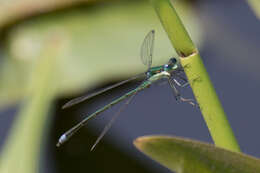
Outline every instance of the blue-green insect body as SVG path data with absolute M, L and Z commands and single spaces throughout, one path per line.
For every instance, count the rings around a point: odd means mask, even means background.
M 149 78 L 156 74 L 160 73 L 164 71 L 170 73 L 173 71 L 178 69 L 179 68 L 180 68 L 179 64 L 176 58 L 171 58 L 168 63 L 163 65 L 149 68 L 147 72 L 146 73 L 147 78 Z

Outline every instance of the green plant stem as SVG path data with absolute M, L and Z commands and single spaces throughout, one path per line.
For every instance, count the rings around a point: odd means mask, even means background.
M 240 151 L 240 150 L 234 135 L 227 119 L 224 111 L 208 75 L 208 74 L 200 57 L 199 54 L 196 53 L 181 59 L 181 63 L 184 68 L 194 94 L 196 99 L 200 106 L 201 111 L 208 127 L 211 135 L 216 145 L 217 146 L 225 148 L 234 151 Z
M 196 48 L 188 34 L 180 19 L 175 10 L 171 4 L 170 0 L 151 0 L 153 6 L 164 28 L 168 35 L 173 46 L 178 54 L 179 55 L 183 56 L 192 54 L 196 49 Z
M 49 114 L 49 110 L 53 99 L 55 95 L 55 86 L 51 84 L 55 81 L 55 69 L 56 61 L 55 57 L 56 55 L 55 44 L 50 44 L 47 49 L 44 50 L 42 55 L 38 56 L 39 59 L 35 66 L 35 72 L 28 86 L 28 97 L 24 101 L 17 118 L 12 128 L 1 154 L 0 163 L 0 172 L 3 173 L 34 173 L 39 172 L 39 163 L 41 148 L 42 150 L 44 142 L 46 141 L 42 140 L 47 138 L 45 135 L 43 138 L 44 131 Z
M 187 32 L 172 4 L 169 0 L 151 0 L 152 5 L 153 5 L 162 24 L 173 46 L 180 57 L 180 61 L 184 69 L 196 99 L 200 107 L 203 116 L 209 129 L 211 135 L 215 143 L 215 145 L 224 148 L 234 151 L 241 151 L 227 119 L 225 113 L 219 100 L 205 68 L 197 50 Z

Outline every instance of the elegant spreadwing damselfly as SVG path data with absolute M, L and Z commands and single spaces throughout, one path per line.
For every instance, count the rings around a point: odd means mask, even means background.
M 152 67 L 153 50 L 154 46 L 155 31 L 151 30 L 146 36 L 142 44 L 141 49 L 141 55 L 140 53 L 142 63 L 147 66 L 147 72 L 137 75 L 126 80 L 113 85 L 92 94 L 83 96 L 73 99 L 64 105 L 63 108 L 67 108 L 84 101 L 107 91 L 114 88 L 126 83 L 137 79 L 143 77 L 145 77 L 144 81 L 136 88 L 127 93 L 111 102 L 88 116 L 80 122 L 63 134 L 59 139 L 57 146 L 59 146 L 64 143 L 72 136 L 84 126 L 88 121 L 114 105 L 126 99 L 126 101 L 120 108 L 118 112 L 117 112 L 106 126 L 91 149 L 92 151 L 97 144 L 105 134 L 122 111 L 130 102 L 137 93 L 147 88 L 156 82 L 162 79 L 166 79 L 172 89 L 174 96 L 177 101 L 186 102 L 194 106 L 196 106 L 192 99 L 187 99 L 182 97 L 176 87 L 176 86 L 184 87 L 188 85 L 188 81 L 183 75 L 183 69 L 180 65 L 178 60 L 172 56 L 167 63 L 160 66 Z M 181 80 L 182 82 L 177 81 Z

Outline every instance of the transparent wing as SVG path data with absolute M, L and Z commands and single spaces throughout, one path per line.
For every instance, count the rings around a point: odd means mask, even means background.
M 153 30 L 151 30 L 146 36 L 142 44 L 141 48 L 141 52 L 140 54 L 142 62 L 144 65 L 148 66 L 148 70 L 151 67 L 152 63 L 152 56 L 153 52 L 154 42 L 155 31 Z
M 82 102 L 93 97 L 105 92 L 109 90 L 119 86 L 136 79 L 145 75 L 144 73 L 137 75 L 126 80 L 120 82 L 108 87 L 94 93 L 82 96 L 71 100 L 64 105 L 63 104 L 62 109 L 64 109 L 72 106 Z
M 127 106 L 131 101 L 136 94 L 136 93 L 130 97 L 120 108 L 116 113 L 105 127 L 102 132 L 97 139 L 91 148 L 91 152 L 92 151 L 104 136 L 111 127 L 112 125 L 119 116 L 120 114 Z

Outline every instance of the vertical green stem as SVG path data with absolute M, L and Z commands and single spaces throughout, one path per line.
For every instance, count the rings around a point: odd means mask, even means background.
M 48 48 L 44 50 L 43 54 L 35 58 L 39 58 L 35 66 L 34 70 L 34 74 L 28 86 L 28 97 L 24 101 L 24 103 L 12 128 L 1 154 L 0 163 L 0 173 L 34 173 L 39 172 L 39 164 L 40 152 L 43 147 L 43 140 L 47 138 L 46 136 L 43 136 L 49 114 L 51 103 L 54 98 L 55 94 L 55 87 L 52 82 L 56 80 L 55 79 L 56 52 L 54 44 L 49 44 Z
M 211 135 L 216 145 L 233 151 L 241 151 L 227 119 L 224 111 L 213 86 L 195 45 L 194 45 L 185 28 L 177 13 L 174 8 L 170 0 L 150 0 L 155 9 L 160 20 L 173 46 L 180 57 L 180 61 L 184 69 L 194 94 L 197 101 L 200 107 L 203 116 L 209 129 Z

